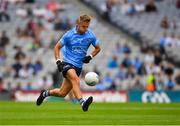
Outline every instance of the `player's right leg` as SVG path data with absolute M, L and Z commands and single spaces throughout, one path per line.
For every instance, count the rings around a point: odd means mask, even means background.
M 71 91 L 72 87 L 71 83 L 69 82 L 70 81 L 65 78 L 63 82 L 61 87 L 59 88 L 61 89 L 55 89 L 49 90 L 49 95 L 52 96 L 60 97 L 64 97 Z
M 64 97 L 67 95 L 72 88 L 72 86 L 70 82 L 66 79 L 64 79 L 64 80 L 61 87 L 59 88 L 61 89 L 58 88 L 50 90 L 42 90 L 36 102 L 36 103 L 38 106 L 41 105 L 41 104 L 45 98 L 49 96 Z

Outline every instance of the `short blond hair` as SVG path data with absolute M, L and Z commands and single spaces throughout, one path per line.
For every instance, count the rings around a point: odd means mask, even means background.
M 77 20 L 77 23 L 84 22 L 85 22 L 89 23 L 91 20 L 91 16 L 87 15 L 88 14 L 83 14 L 82 16 L 81 14 Z

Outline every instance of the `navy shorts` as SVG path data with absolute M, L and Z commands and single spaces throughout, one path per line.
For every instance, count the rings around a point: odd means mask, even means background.
M 64 78 L 65 77 L 66 78 L 67 71 L 70 69 L 74 69 L 75 70 L 78 77 L 80 76 L 82 69 L 83 68 L 79 68 L 69 63 L 65 62 L 63 62 L 64 64 L 62 72 Z

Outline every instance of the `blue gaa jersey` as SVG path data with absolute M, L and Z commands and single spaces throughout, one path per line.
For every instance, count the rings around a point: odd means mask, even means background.
M 73 28 L 65 33 L 61 38 L 59 41 L 63 46 L 63 49 L 62 47 L 61 51 L 63 55 L 63 61 L 64 61 L 73 65 L 79 68 L 82 68 L 83 63 L 82 60 L 86 55 L 88 49 L 91 44 L 94 46 L 95 46 L 99 43 L 96 38 L 92 31 L 89 30 L 89 29 L 83 34 L 79 34 L 77 31 L 75 26 L 74 28 Z

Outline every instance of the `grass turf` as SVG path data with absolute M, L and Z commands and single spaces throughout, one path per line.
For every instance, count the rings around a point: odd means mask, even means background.
M 29 102 L 0 102 L 0 125 L 176 125 L 180 125 L 180 104 L 176 103 L 172 104 L 153 104 L 131 103 L 93 103 L 90 107 L 89 112 L 83 112 L 78 104 L 73 104 L 69 102 L 46 102 L 39 107 L 36 106 L 35 103 Z

